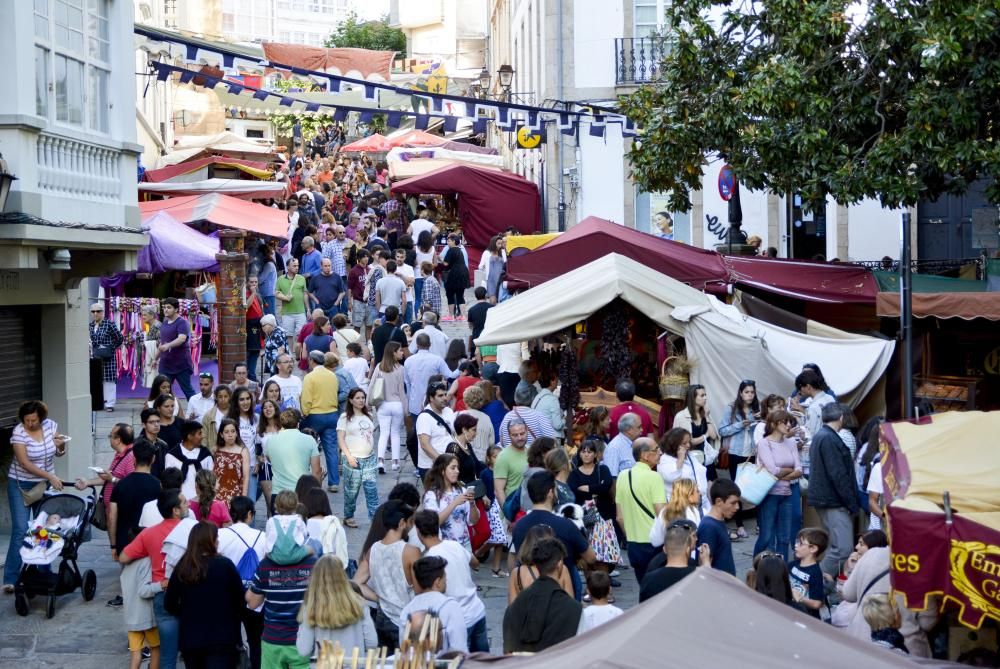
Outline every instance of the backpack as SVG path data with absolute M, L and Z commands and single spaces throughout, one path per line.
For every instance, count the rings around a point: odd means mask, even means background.
M 277 518 L 272 518 L 269 522 L 273 521 L 276 529 L 276 540 L 268 556 L 272 562 L 283 566 L 297 564 L 303 561 L 311 553 L 303 546 L 298 544 L 295 535 L 295 523 L 289 523 L 288 527 L 283 527 Z
M 246 549 L 236 566 L 245 587 L 249 587 L 250 583 L 253 579 L 259 565 L 260 560 L 254 548 L 262 535 L 260 532 L 252 545 L 248 544 L 238 532 L 232 528 L 228 528 L 235 534 L 244 545 Z

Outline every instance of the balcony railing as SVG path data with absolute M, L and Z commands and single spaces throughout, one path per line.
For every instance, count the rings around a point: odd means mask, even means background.
M 121 196 L 121 174 L 119 166 L 121 152 L 74 139 L 42 133 L 37 138 L 38 187 L 42 192 L 69 196 L 111 201 L 119 200 Z
M 660 75 L 663 60 L 669 51 L 669 42 L 665 37 L 659 36 L 636 38 L 615 38 L 616 83 L 620 85 L 639 84 L 648 83 L 656 80 Z

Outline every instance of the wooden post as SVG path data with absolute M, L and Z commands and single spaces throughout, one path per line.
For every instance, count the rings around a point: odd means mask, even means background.
M 227 383 L 233 381 L 233 367 L 240 362 L 245 362 L 247 357 L 246 342 L 246 310 L 245 301 L 246 277 L 248 256 L 244 251 L 245 231 L 228 229 L 219 231 L 220 251 L 216 256 L 220 266 L 220 276 L 218 302 L 219 331 L 217 352 L 219 367 L 218 383 Z

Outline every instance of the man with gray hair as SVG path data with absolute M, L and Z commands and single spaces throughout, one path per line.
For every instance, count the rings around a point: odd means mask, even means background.
M 845 406 L 830 402 L 821 408 L 823 425 L 813 437 L 810 449 L 810 470 L 808 503 L 815 508 L 829 536 L 829 545 L 820 563 L 823 572 L 834 577 L 840 572 L 842 562 L 850 555 L 853 545 L 853 517 L 858 511 L 857 487 L 855 482 L 853 462 L 849 449 L 837 433 L 842 428 Z M 800 528 L 792 528 L 794 534 Z
M 629 412 L 622 415 L 617 421 L 618 433 L 608 444 L 605 450 L 602 462 L 609 470 L 612 475 L 617 478 L 621 472 L 628 470 L 636 463 L 633 453 L 633 442 L 643 435 L 642 420 L 637 414 Z
M 554 430 L 548 417 L 544 414 L 530 407 L 535 394 L 530 386 L 516 388 L 514 399 L 514 407 L 505 416 L 500 425 L 500 438 L 501 444 L 505 449 L 510 443 L 509 426 L 512 421 L 518 420 L 526 424 L 528 431 L 527 447 L 531 445 L 537 438 L 544 437 L 559 438 L 558 433 Z
M 444 359 L 447 355 L 447 351 L 450 340 L 448 336 L 441 331 L 438 326 L 438 315 L 433 312 L 425 311 L 421 318 L 423 326 L 418 332 L 427 336 L 430 343 L 429 348 L 430 352 Z M 417 353 L 416 337 L 409 344 L 410 354 Z
M 116 352 L 123 342 L 123 337 L 117 326 L 111 321 L 104 318 L 105 309 L 103 303 L 99 301 L 91 304 L 90 311 L 92 321 L 89 326 L 91 359 L 102 360 L 102 382 L 104 405 L 106 411 L 113 412 L 117 397 L 116 385 L 118 376 L 117 371 Z

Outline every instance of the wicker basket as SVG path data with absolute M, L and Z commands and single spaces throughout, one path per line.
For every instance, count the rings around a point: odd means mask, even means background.
M 677 372 L 676 369 L 668 369 L 671 361 L 678 359 L 678 356 L 670 356 L 664 360 L 661 369 L 661 373 L 659 379 L 659 389 L 662 400 L 681 400 L 686 397 L 686 393 L 690 380 L 688 375 Z

